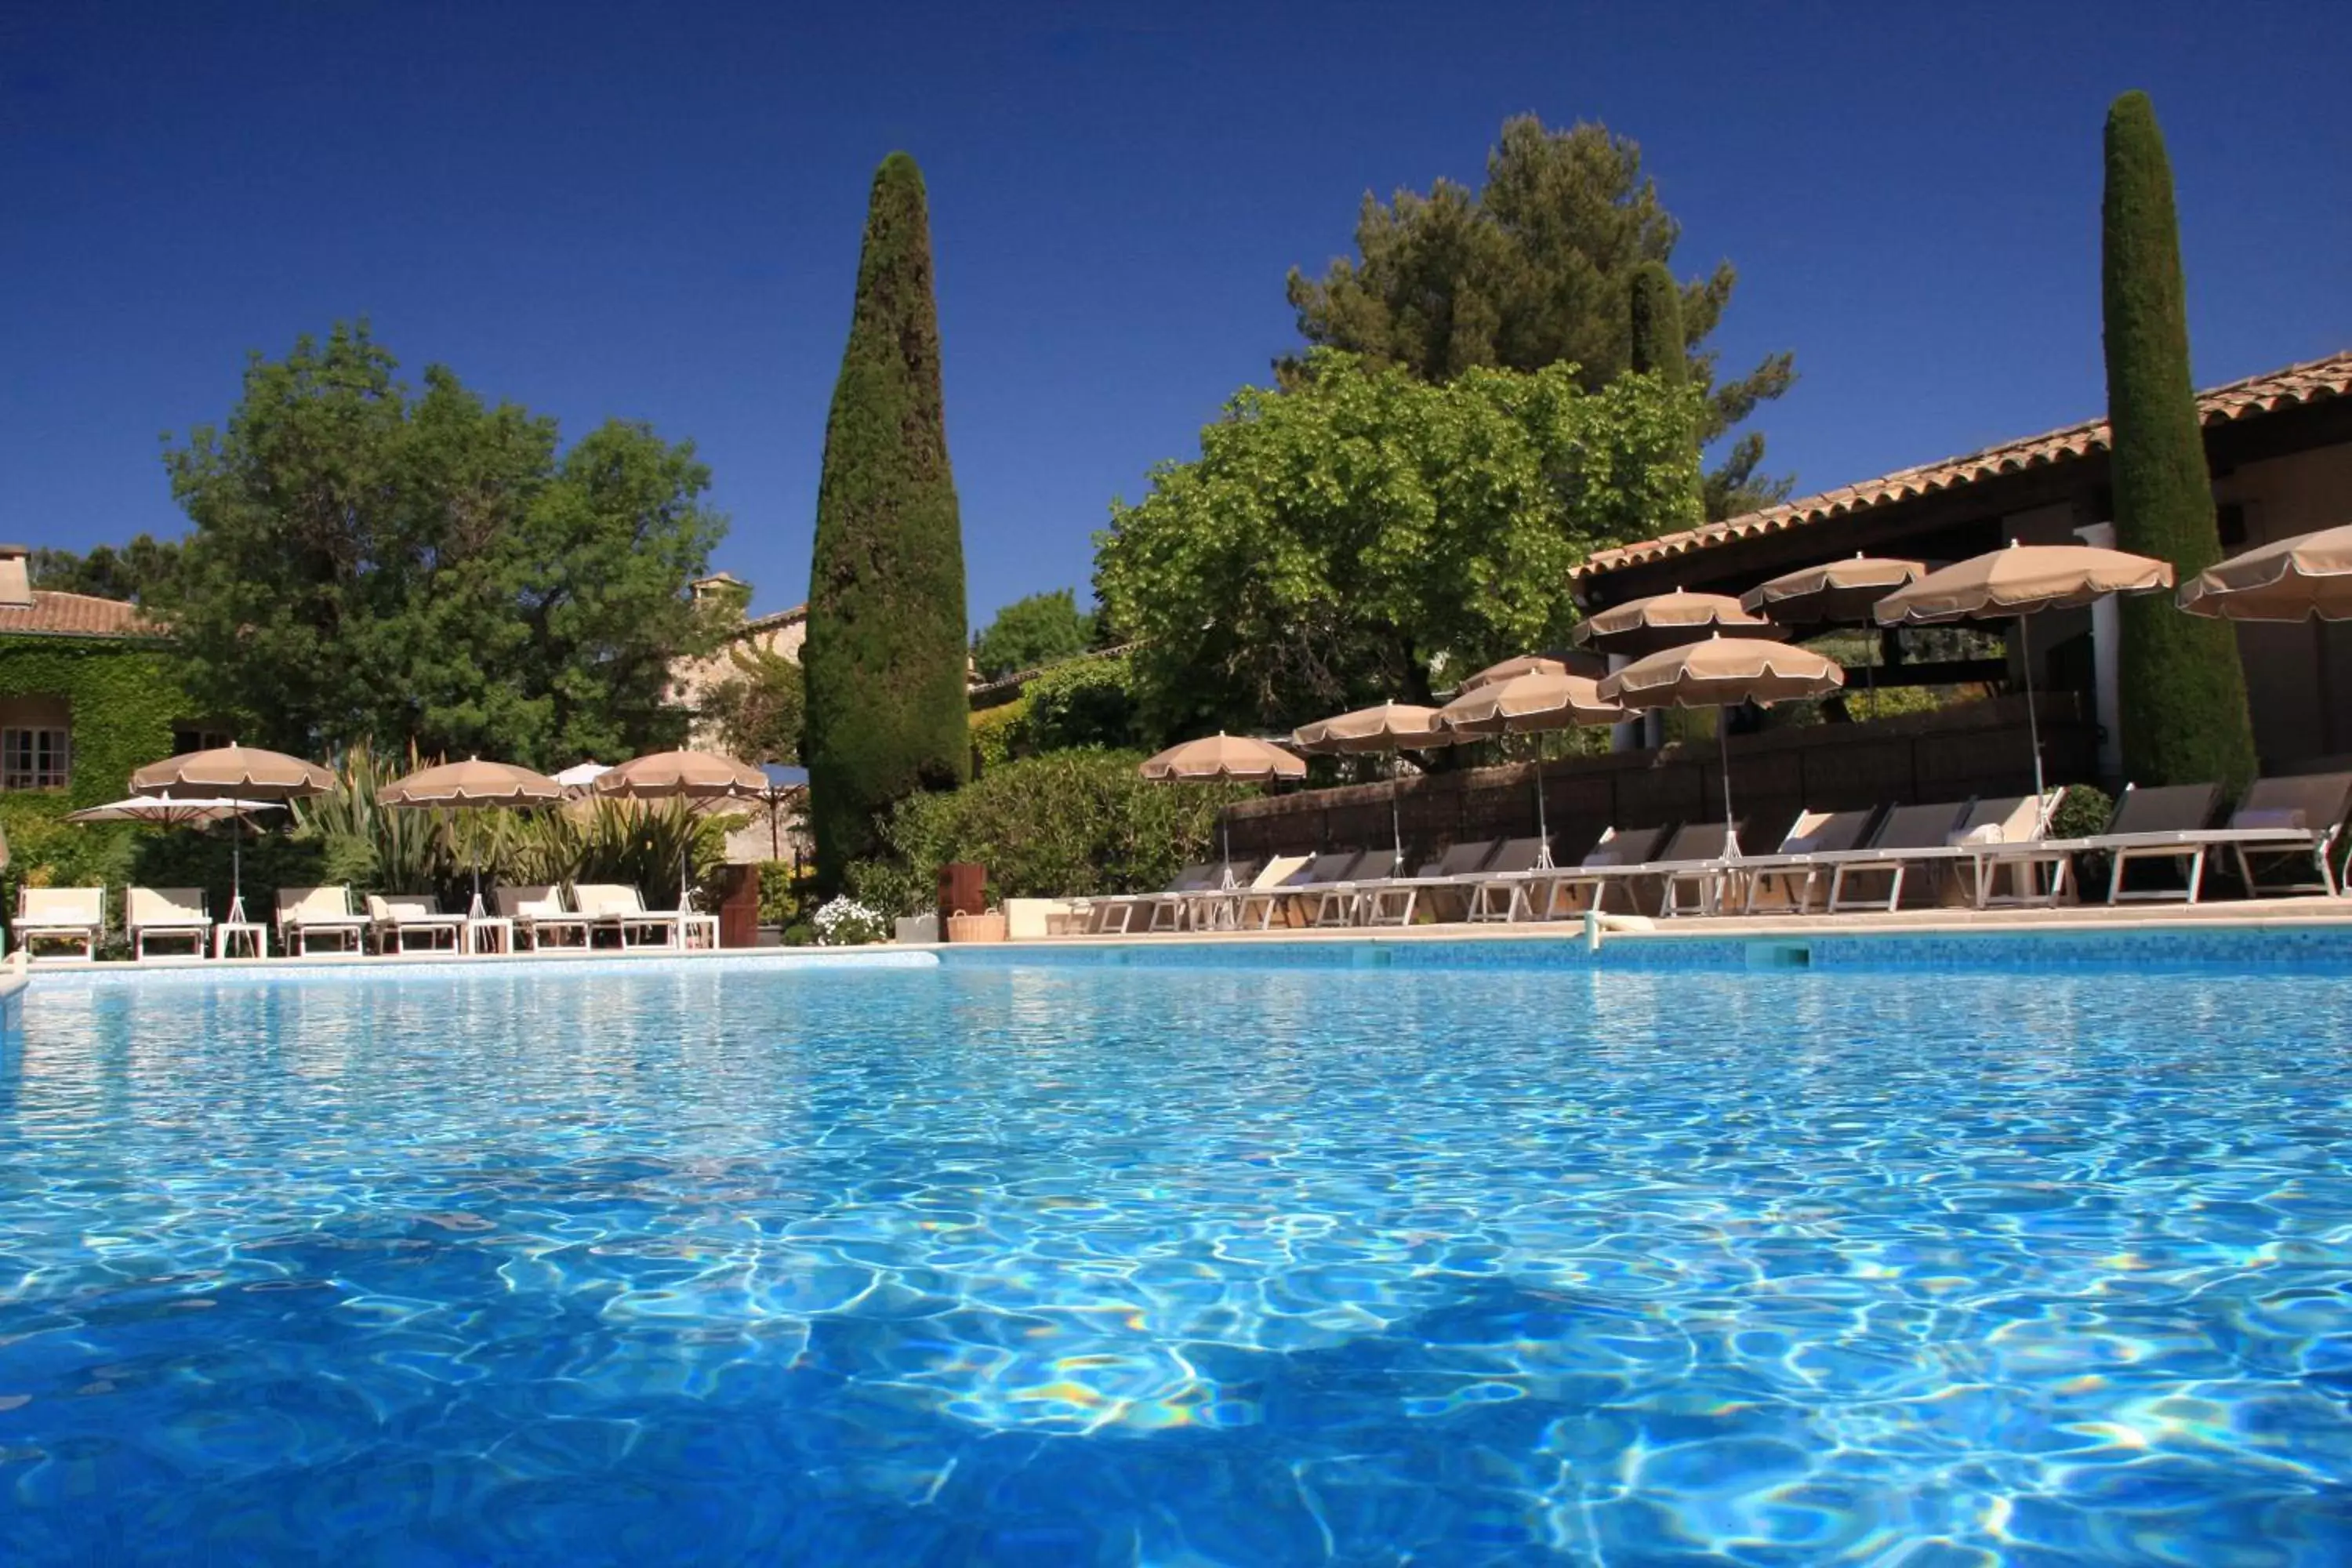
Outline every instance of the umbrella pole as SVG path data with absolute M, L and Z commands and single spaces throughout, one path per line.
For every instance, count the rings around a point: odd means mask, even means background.
M 1228 808 L 1220 808 L 1219 816 L 1222 847 L 1222 863 L 1220 868 L 1221 885 L 1227 889 L 1233 885 Z
M 242 816 L 233 818 L 232 878 L 232 899 L 228 912 L 228 923 L 236 924 L 247 923 L 241 896 L 241 865 Z
M 1401 866 L 1403 860 L 1402 844 L 1400 802 L 1401 784 L 1398 777 L 1392 771 L 1391 777 L 1391 804 L 1392 838 L 1396 863 Z
M 1732 834 L 1734 822 L 1727 749 L 1728 708 L 1718 708 L 1717 724 L 1718 735 L 1719 759 L 1727 843 Z
M 2030 640 L 2030 617 L 2020 616 L 2018 621 L 2028 709 L 2029 734 L 2032 753 L 2037 824 L 2046 827 L 2040 820 L 2042 803 L 2046 796 L 2043 773 L 2043 762 L 2038 738 L 2038 716 L 2035 711 L 2032 660 Z
M 1546 808 L 1543 772 L 1544 762 L 1542 738 L 1538 736 L 1534 766 L 1534 778 L 1538 808 L 1539 847 L 1538 854 L 1538 869 L 1548 869 L 1552 866 Z

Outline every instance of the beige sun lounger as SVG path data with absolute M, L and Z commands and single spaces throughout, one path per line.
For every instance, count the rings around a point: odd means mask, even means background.
M 1361 885 L 1356 908 L 1359 919 L 1366 925 L 1410 925 L 1423 897 L 1463 889 L 1497 852 L 1498 840 L 1470 841 L 1449 847 L 1436 861 L 1425 863 L 1417 875 L 1410 878 L 1392 878 Z
M 104 893 L 102 886 L 87 888 L 46 888 L 20 887 L 13 935 L 16 949 L 32 958 L 36 942 L 53 942 L 79 947 L 81 958 L 94 960 L 96 947 L 104 935 Z
M 365 900 L 371 927 L 379 953 L 405 955 L 418 952 L 432 952 L 443 949 L 445 936 L 446 950 L 453 952 L 461 950 L 466 921 L 463 916 L 443 912 L 435 899 L 423 895 L 370 895 Z M 411 945 L 411 939 L 421 935 L 425 942 L 422 949 Z
M 275 895 L 280 947 L 285 952 L 306 957 L 309 941 L 315 937 L 331 938 L 338 951 L 360 952 L 371 922 L 367 916 L 351 911 L 347 886 L 280 888 Z
M 1256 873 L 1257 861 L 1245 860 L 1213 865 L 1199 885 L 1178 891 L 1157 895 L 1149 900 L 1148 931 L 1175 931 L 1197 929 L 1213 929 L 1221 912 L 1228 907 L 1234 894 L 1249 888 Z
M 1204 863 L 1183 868 L 1164 888 L 1155 892 L 1103 895 L 1087 900 L 1087 935 L 1128 934 L 1139 911 L 1148 915 L 1154 900 L 1206 886 L 1218 869 L 1213 865 Z
M 1384 868 L 1391 864 L 1387 854 L 1344 849 L 1307 858 L 1276 886 L 1244 902 L 1242 924 L 1265 930 L 1286 910 L 1307 924 L 1347 923 L 1355 901 L 1357 875 L 1368 860 Z M 1337 920 L 1326 921 L 1327 912 L 1336 912 Z
M 1539 919 L 1550 920 L 1582 914 L 1588 908 L 1596 912 L 1604 912 L 1610 892 L 1621 887 L 1631 890 L 1668 834 L 1664 826 L 1621 831 L 1613 826 L 1604 830 L 1600 839 L 1575 867 L 1555 868 L 1530 879 L 1529 900 L 1531 910 Z
M 2067 844 L 2070 851 L 2106 851 L 2114 856 L 2107 900 L 2182 898 L 2198 902 L 2208 858 L 2217 850 L 2230 851 L 2248 898 L 2263 893 L 2338 892 L 2341 888 L 2331 857 L 2352 804 L 2352 773 L 2273 776 L 2255 783 L 2224 827 L 2206 826 L 2219 788 L 2211 785 L 2188 785 L 2142 791 L 2127 787 L 2107 833 Z M 2184 866 L 2183 890 L 2125 891 L 2121 886 L 2126 864 L 2140 859 L 2170 859 Z M 2283 884 L 2263 882 L 2255 859 L 2308 876 Z
M 565 910 L 561 889 L 548 884 L 516 887 L 499 887 L 494 893 L 494 905 L 500 917 L 510 921 L 519 938 L 527 939 L 535 951 L 570 945 L 589 946 L 591 921 L 585 915 Z M 564 933 L 573 933 L 577 941 L 567 942 Z
M 195 888 L 154 889 L 130 887 L 125 896 L 125 926 L 134 961 L 145 960 L 150 942 L 186 940 L 192 943 L 192 956 L 203 958 L 215 923 L 205 910 L 203 890 Z
M 1269 929 L 1274 914 L 1286 900 L 1285 889 L 1289 879 L 1308 867 L 1317 857 L 1303 855 L 1274 856 L 1260 868 L 1245 889 L 1226 895 L 1227 908 L 1213 909 L 1212 919 L 1224 929 L 1240 930 L 1253 925 L 1261 930 Z
M 633 886 L 612 884 L 574 884 L 573 894 L 580 913 L 589 921 L 591 931 L 613 930 L 625 949 L 661 946 L 681 946 L 682 917 L 679 911 L 647 910 L 638 889 Z M 649 941 L 648 932 L 658 934 Z
M 1738 868 L 1742 913 L 1758 913 L 1759 900 L 1777 900 L 1765 907 L 1799 914 L 1811 912 L 1816 889 L 1822 888 L 1832 868 L 1825 857 L 1852 850 L 1862 844 L 1880 808 L 1874 806 L 1840 812 L 1805 811 L 1793 822 L 1776 851 L 1742 861 Z

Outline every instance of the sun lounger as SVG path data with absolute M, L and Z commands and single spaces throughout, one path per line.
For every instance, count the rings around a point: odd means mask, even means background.
M 1684 824 L 1646 870 L 1659 881 L 1658 908 L 1662 917 L 1719 913 L 1727 902 L 1725 892 L 1727 880 L 1738 873 L 1738 823 Z
M 338 950 L 360 951 L 371 922 L 367 916 L 351 911 L 347 887 L 279 888 L 276 897 L 280 948 L 297 956 L 307 956 L 308 942 L 315 937 L 331 938 Z
M 1213 929 L 1222 913 L 1231 907 L 1234 895 L 1247 888 L 1255 876 L 1257 862 L 1251 860 L 1214 865 L 1198 886 L 1175 892 L 1158 895 L 1150 901 L 1147 931 Z
M 1778 910 L 1801 914 L 1811 911 L 1817 888 L 1823 890 L 1832 868 L 1825 857 L 1853 850 L 1862 844 L 1879 811 L 1876 806 L 1839 812 L 1807 811 L 1801 813 L 1774 852 L 1743 860 L 1738 868 L 1743 914 L 1758 913 L 1759 900 L 1776 899 Z
M 511 921 L 518 937 L 528 940 L 535 951 L 571 945 L 585 948 L 589 944 L 591 921 L 586 915 L 564 910 L 561 888 L 545 885 L 498 888 L 495 892 L 495 905 L 500 917 Z M 566 940 L 569 932 L 577 940 Z
M 1575 867 L 1557 868 L 1531 879 L 1528 895 L 1530 912 L 1544 921 L 1581 914 L 1588 908 L 1597 912 L 1605 910 L 1610 891 L 1621 888 L 1630 890 L 1668 834 L 1664 826 L 1622 831 L 1612 826 Z
M 2162 804 L 2176 820 L 2184 819 L 2197 808 L 2193 792 L 2207 791 L 2206 814 L 2210 819 L 2212 786 L 2175 786 L 2173 790 L 2126 791 L 2125 805 L 2140 796 L 2179 796 L 2179 801 L 2152 802 L 2126 829 L 2121 804 L 2110 832 L 2069 845 L 2074 850 L 2107 851 L 2116 857 L 2110 877 L 2109 900 L 2172 897 L 2170 890 L 2132 893 L 2120 889 L 2124 867 L 2133 859 L 2170 859 L 2185 865 L 2186 901 L 2198 902 L 2207 858 L 2216 850 L 2230 851 L 2247 895 L 2305 892 L 2338 893 L 2340 884 L 2331 858 L 2352 802 L 2352 773 L 2273 776 L 2255 783 L 2224 827 L 2148 826 Z M 2255 864 L 2259 858 L 2266 868 L 2307 874 L 2305 880 L 2266 884 Z
M 614 884 L 574 884 L 573 894 L 580 913 L 589 921 L 591 931 L 612 930 L 624 949 L 656 946 L 679 947 L 682 931 L 680 911 L 648 910 L 644 905 L 641 893 L 635 886 Z
M 195 888 L 157 889 L 132 887 L 126 889 L 125 925 L 134 961 L 145 960 L 150 942 L 186 940 L 192 943 L 192 955 L 200 958 L 205 952 L 215 923 L 205 911 L 203 890 Z
M 2190 904 L 2199 900 L 2210 841 L 2196 836 L 2210 826 L 2219 804 L 2220 786 L 2207 784 L 2144 788 L 2127 784 L 2105 827 L 2100 833 L 2072 840 L 2052 842 L 2050 847 L 2074 855 L 2105 852 L 2111 859 L 2105 901 L 2180 898 Z M 2137 860 L 2168 861 L 2179 865 L 2185 876 L 2183 888 L 2126 892 L 2122 886 L 2128 866 Z
M 1324 885 L 1302 889 L 1301 902 L 1310 924 L 1318 928 L 1355 925 L 1367 913 L 1370 889 L 1397 879 L 1404 867 L 1398 849 L 1391 847 L 1361 851 L 1336 879 Z
M 1890 810 L 1874 842 L 1865 848 L 1830 857 L 1832 871 L 1828 910 L 1832 912 L 1864 909 L 1896 910 L 1910 874 L 1966 866 L 1971 875 L 1970 902 L 1984 908 L 2002 868 L 2030 879 L 2034 865 L 2052 865 L 2053 886 L 2063 878 L 2064 856 L 2050 851 L 2041 831 L 2063 794 L 2063 788 L 2041 798 L 2031 795 L 1981 798 L 1964 807 L 1941 804 Z M 1849 884 L 1877 874 L 1888 878 L 1887 894 L 1883 901 L 1869 894 L 1848 894 Z
M 78 947 L 83 959 L 95 960 L 95 950 L 104 934 L 104 888 L 47 888 L 20 887 L 13 935 L 16 948 L 33 958 L 36 942 L 53 942 Z
M 1088 900 L 1087 931 L 1089 935 L 1127 934 L 1139 912 L 1148 917 L 1153 901 L 1164 896 L 1206 886 L 1218 869 L 1213 865 L 1205 863 L 1184 868 L 1159 892 L 1108 895 Z
M 1247 889 L 1230 897 L 1231 907 L 1217 915 L 1224 929 L 1269 928 L 1275 912 L 1286 902 L 1285 889 L 1290 879 L 1307 869 L 1317 858 L 1307 854 L 1271 858 L 1257 872 Z
M 2000 905 L 2055 905 L 2065 893 L 2073 856 L 2046 837 L 2047 826 L 2067 793 L 2064 785 L 2050 791 L 2038 804 L 2025 796 L 2024 808 L 1996 816 L 1997 803 L 1979 803 L 1986 819 L 1969 818 L 1957 837 L 1960 863 L 1969 872 L 1969 890 L 1972 906 L 1979 910 Z M 2005 878 L 2011 890 L 2000 891 Z
M 453 952 L 462 948 L 465 917 L 443 912 L 435 899 L 422 895 L 370 895 L 365 900 L 371 931 L 379 954 L 406 954 L 420 951 L 436 951 L 445 946 Z M 412 945 L 412 939 L 422 936 L 425 945 L 421 950 Z
M 1370 860 L 1385 868 L 1391 863 L 1385 853 L 1343 850 L 1311 857 L 1261 897 L 1244 903 L 1242 924 L 1267 930 L 1277 917 L 1288 916 L 1312 924 L 1346 923 L 1352 910 L 1359 870 Z M 1338 919 L 1326 922 L 1326 912 L 1337 910 Z
M 1423 896 L 1458 889 L 1485 867 L 1499 847 L 1497 840 L 1481 840 L 1453 846 L 1435 861 L 1425 863 L 1416 877 L 1391 878 L 1361 885 L 1359 891 L 1357 916 L 1365 925 L 1410 925 Z
M 1471 921 L 1512 921 L 1520 919 L 1528 910 L 1527 894 L 1534 877 L 1549 868 L 1549 842 L 1540 837 L 1506 840 L 1471 880 L 1467 915 Z

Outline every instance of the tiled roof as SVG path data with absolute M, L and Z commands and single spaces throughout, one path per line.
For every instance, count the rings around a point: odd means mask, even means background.
M 0 605 L 0 634 L 27 634 L 82 637 L 130 637 L 159 635 L 159 628 L 142 618 L 138 605 L 132 603 L 77 594 L 35 589 L 30 605 Z
M 729 640 L 734 640 L 807 619 L 807 605 L 804 604 L 749 619 L 729 635 Z
M 1784 531 L 1958 488 L 1997 477 L 2079 458 L 2107 449 L 2110 435 L 2105 418 L 2098 418 L 2035 437 L 2007 442 L 1968 455 L 1915 468 L 1660 538 L 1594 553 L 1570 574 L 1578 578 L 1664 560 L 1757 535 Z M 2278 409 L 2344 395 L 2352 391 L 2352 351 L 2210 388 L 2198 396 L 2200 420 L 2207 426 L 2225 425 Z

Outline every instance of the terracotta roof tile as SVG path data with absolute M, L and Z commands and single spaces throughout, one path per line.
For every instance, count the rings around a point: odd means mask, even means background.
M 1764 533 L 1780 531 L 2104 451 L 2110 442 L 2106 420 L 2100 418 L 1931 464 L 1917 467 L 1694 529 L 1594 553 L 1570 574 L 1580 579 L 1615 569 L 1656 562 Z M 2198 399 L 2201 422 L 2209 426 L 2229 424 L 2256 415 L 2352 393 L 2352 351 L 2208 389 Z
M 143 619 L 136 604 L 78 594 L 35 589 L 31 606 L 0 605 L 0 634 L 26 634 L 88 637 L 130 637 L 156 635 L 159 629 Z

